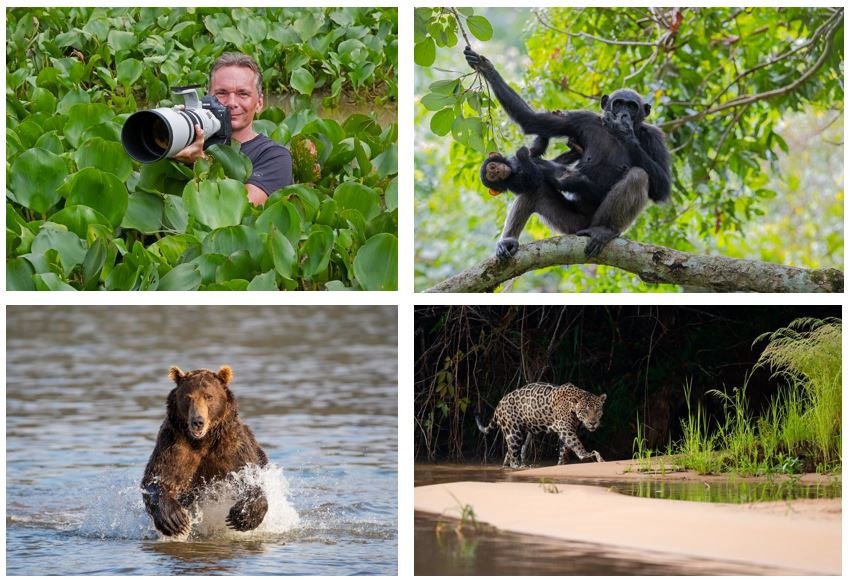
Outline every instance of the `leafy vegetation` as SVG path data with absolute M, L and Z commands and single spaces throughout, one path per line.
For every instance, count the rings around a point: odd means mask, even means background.
M 340 122 L 318 114 L 317 104 L 378 109 L 396 103 L 396 10 L 375 8 L 278 9 L 43 8 L 7 10 L 7 288 L 11 290 L 137 290 L 396 289 L 397 277 L 397 125 L 381 126 L 375 115 L 351 114 Z M 277 105 L 264 109 L 254 129 L 291 148 L 296 184 L 274 193 L 261 209 L 249 206 L 243 184 L 251 169 L 238 144 L 210 148 L 213 159 L 190 168 L 171 161 L 139 166 L 126 155 L 118 137 L 125 118 L 137 109 L 168 105 L 169 86 L 206 83 L 211 62 L 224 51 L 243 51 L 255 57 L 263 70 L 268 103 L 277 94 L 293 89 L 288 113 Z
M 833 318 L 841 315 L 841 307 L 790 306 L 761 307 L 713 306 L 672 307 L 604 306 L 482 306 L 425 306 L 414 309 L 414 448 L 417 459 L 428 461 L 481 461 L 501 463 L 505 444 L 500 434 L 482 435 L 474 420 L 475 413 L 487 424 L 503 395 L 530 382 L 571 383 L 595 393 L 607 393 L 604 415 L 598 430 L 580 435 L 587 449 L 596 449 L 608 460 L 634 457 L 641 460 L 637 469 L 662 473 L 683 469 L 666 457 L 685 450 L 712 471 L 721 454 L 718 426 L 729 424 L 731 433 L 743 433 L 732 421 L 739 417 L 751 423 L 756 439 L 764 438 L 765 449 L 771 449 L 774 429 L 787 444 L 757 458 L 773 460 L 768 466 L 782 470 L 793 468 L 795 458 L 803 468 L 823 463 L 832 467 L 832 460 L 810 450 L 812 425 L 838 425 L 830 420 L 813 421 L 807 405 L 787 415 L 787 427 L 769 429 L 760 419 L 765 416 L 770 425 L 780 424 L 781 404 L 789 399 L 811 401 L 805 387 L 793 389 L 794 381 L 817 376 L 816 369 L 803 376 L 770 366 L 768 355 L 752 345 L 757 337 L 786 327 L 801 317 L 834 321 L 819 333 L 800 326 L 791 327 L 813 343 L 789 339 L 797 353 L 809 352 L 825 376 L 819 382 L 840 389 L 840 328 Z M 555 462 L 560 443 L 554 434 L 535 436 L 528 452 L 529 462 Z M 743 385 L 747 376 L 749 388 L 723 391 L 745 409 L 740 416 L 718 396 L 705 394 L 726 385 Z M 840 402 L 818 405 L 819 413 L 840 420 Z M 777 346 L 768 336 L 759 343 L 769 354 Z M 786 456 L 777 462 L 779 450 Z M 820 400 L 835 401 L 833 395 Z
M 752 475 L 775 473 L 792 474 L 816 470 L 825 472 L 841 469 L 842 361 L 841 321 L 837 320 L 798 319 L 783 329 L 760 336 L 757 341 L 769 341 L 756 365 L 765 365 L 786 381 L 786 387 L 773 397 L 767 409 L 758 416 L 751 414 L 746 395 L 746 386 L 730 393 L 718 390 L 708 391 L 723 403 L 724 417 L 712 430 L 706 412 L 699 405 L 694 411 L 688 408 L 687 419 L 682 419 L 683 439 L 676 447 L 673 460 L 676 464 L 703 474 L 729 471 Z M 685 392 L 690 402 L 689 383 Z
M 674 202 L 649 208 L 626 235 L 632 238 L 687 251 L 755 258 L 797 266 L 843 268 L 843 152 L 840 146 L 843 126 L 843 9 L 803 8 L 604 8 L 494 9 L 483 13 L 493 24 L 479 36 L 484 27 L 470 25 L 471 11 L 417 8 L 415 34 L 417 62 L 416 93 L 421 101 L 416 110 L 416 286 L 422 290 L 489 255 L 511 196 L 499 205 L 486 195 L 478 179 L 478 168 L 487 151 L 515 152 L 524 138 L 491 97 L 487 84 L 465 65 L 460 42 L 466 30 L 471 33 L 463 42 L 486 41 L 474 47 L 489 58 L 535 110 L 597 109 L 599 96 L 622 86 L 636 87 L 652 104 L 650 121 L 663 128 L 673 154 Z M 516 290 L 668 291 L 676 288 L 643 283 L 632 275 L 604 267 L 582 266 L 540 272 L 511 283 Z M 527 229 L 534 239 L 554 234 L 536 221 Z

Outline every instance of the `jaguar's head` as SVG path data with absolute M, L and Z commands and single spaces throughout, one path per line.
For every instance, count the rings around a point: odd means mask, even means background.
M 577 409 L 576 413 L 578 417 L 589 431 L 594 431 L 599 427 L 601 418 L 603 414 L 603 406 L 606 398 L 606 394 L 602 394 L 598 396 L 592 395 L 588 395 L 581 406 Z

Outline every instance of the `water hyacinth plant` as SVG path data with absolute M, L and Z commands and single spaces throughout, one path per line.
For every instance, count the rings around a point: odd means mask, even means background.
M 396 105 L 397 10 L 377 8 L 270 9 L 218 8 L 18 8 L 7 10 L 7 290 L 239 290 L 316 289 L 393 290 L 397 285 L 397 125 L 374 113 Z M 243 183 L 252 167 L 237 147 L 213 146 L 210 161 L 187 167 L 169 160 L 141 166 L 127 157 L 118 137 L 125 118 L 140 108 L 171 105 L 169 86 L 206 83 L 211 62 L 224 51 L 246 51 L 259 61 L 269 97 L 288 95 L 289 107 L 268 106 L 255 122 L 255 130 L 291 148 L 296 184 L 273 193 L 261 209 L 248 205 Z M 343 106 L 352 113 L 329 118 L 319 109 Z

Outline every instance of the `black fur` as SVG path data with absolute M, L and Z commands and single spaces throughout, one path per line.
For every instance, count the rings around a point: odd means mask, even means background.
M 657 202 L 667 201 L 671 194 L 670 158 L 661 130 L 643 121 L 651 109 L 636 92 L 625 88 L 601 99 L 603 115 L 588 111 L 536 112 L 508 86 L 488 59 L 465 47 L 466 61 L 487 80 L 504 109 L 525 133 L 537 135 L 531 153 L 542 155 L 551 137 L 565 136 L 577 147 L 547 163 L 532 162 L 539 171 L 528 171 L 506 188 L 534 199 L 516 199 L 508 217 L 503 237 L 498 246 L 498 257 L 510 257 L 517 249 L 517 238 L 531 212 L 538 213 L 559 232 L 570 234 L 586 235 L 592 238 L 586 249 L 587 256 L 594 256 L 611 240 L 627 228 L 642 210 L 647 198 Z M 575 195 L 574 202 L 554 191 L 565 203 L 557 203 L 553 194 L 541 203 L 537 196 L 546 196 L 546 189 L 555 189 Z M 514 163 L 520 169 L 525 169 L 517 154 Z M 646 175 L 628 171 L 636 167 Z M 513 157 L 506 161 L 514 171 Z M 493 183 L 487 185 L 498 192 Z

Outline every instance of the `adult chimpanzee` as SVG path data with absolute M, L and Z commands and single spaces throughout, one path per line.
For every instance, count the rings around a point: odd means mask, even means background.
M 602 97 L 603 116 L 586 110 L 558 112 L 536 112 L 508 86 L 489 60 L 467 47 L 464 52 L 467 62 L 489 82 L 497 98 L 512 119 L 519 124 L 524 132 L 538 136 L 534 149 L 543 151 L 549 137 L 564 136 L 577 145 L 581 153 L 576 161 L 570 150 L 568 158 L 557 157 L 554 162 L 567 165 L 574 161 L 569 172 L 560 177 L 560 190 L 573 193 L 578 199 L 573 201 L 554 189 L 547 180 L 532 193 L 518 195 L 509 211 L 502 237 L 497 246 L 497 257 L 506 258 L 511 256 L 518 250 L 518 237 L 531 213 L 538 213 L 549 226 L 563 233 L 587 236 L 591 238 L 585 250 L 587 256 L 596 256 L 608 242 L 626 230 L 643 209 L 648 197 L 658 203 L 669 199 L 671 191 L 670 158 L 662 133 L 658 128 L 642 122 L 651 109 L 636 92 L 626 89 Z

